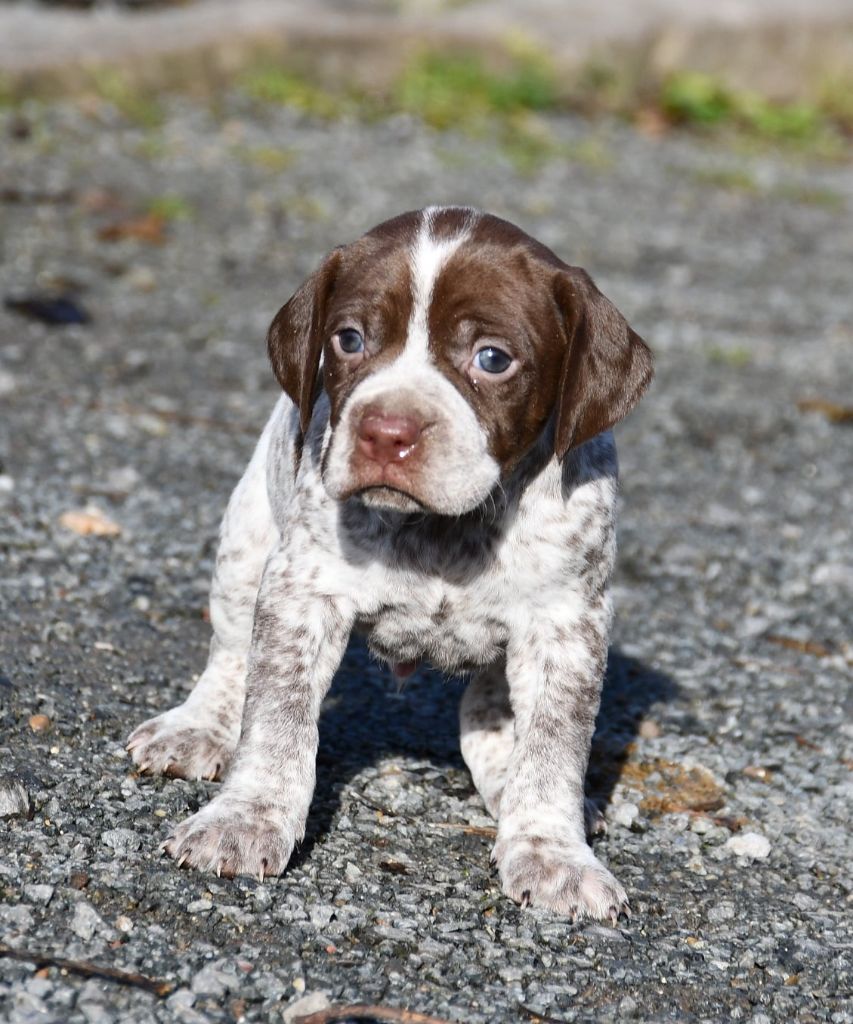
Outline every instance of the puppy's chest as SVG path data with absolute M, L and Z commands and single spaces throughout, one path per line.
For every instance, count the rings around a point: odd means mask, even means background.
M 415 661 L 426 658 L 443 671 L 456 671 L 493 661 L 506 641 L 507 633 L 503 596 L 504 576 L 499 555 L 500 529 L 479 523 L 457 524 L 455 531 L 449 523 L 436 522 L 384 528 L 372 533 L 373 519 L 362 519 L 357 511 L 346 523 L 365 563 L 357 599 L 356 628 L 365 633 L 372 651 L 390 661 Z
M 356 628 L 365 633 L 371 650 L 380 657 L 393 662 L 428 660 L 437 668 L 449 672 L 469 669 L 492 662 L 498 657 L 508 635 L 505 610 L 489 586 L 479 586 L 468 589 L 450 585 L 440 580 L 424 577 L 407 579 L 402 577 L 376 595 L 378 599 L 373 607 L 367 606 L 357 618 Z

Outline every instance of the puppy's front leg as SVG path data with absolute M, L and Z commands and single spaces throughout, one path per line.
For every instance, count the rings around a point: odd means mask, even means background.
M 516 721 L 516 742 L 499 810 L 498 834 L 494 852 L 505 893 L 523 905 L 541 906 L 572 918 L 585 916 L 614 920 L 628 907 L 625 891 L 609 871 L 601 865 L 584 839 L 584 781 L 599 700 L 606 655 L 609 613 L 605 601 L 581 611 L 538 620 L 509 644 L 507 666 L 511 701 Z
M 302 838 L 314 787 L 320 706 L 345 650 L 352 623 L 352 611 L 343 601 L 318 592 L 305 582 L 316 577 L 301 550 L 297 573 L 286 550 L 280 548 L 272 555 L 264 571 L 257 604 L 250 652 L 242 735 L 232 767 L 220 793 L 209 805 L 180 825 L 164 847 L 178 862 L 226 875 L 247 874 L 260 877 L 283 872 L 296 842 Z

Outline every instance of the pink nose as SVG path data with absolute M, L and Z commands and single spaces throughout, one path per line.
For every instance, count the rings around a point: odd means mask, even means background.
M 384 466 L 401 460 L 407 457 L 418 442 L 423 426 L 419 421 L 407 416 L 387 414 L 368 409 L 360 420 L 357 433 L 359 451 L 368 458 Z

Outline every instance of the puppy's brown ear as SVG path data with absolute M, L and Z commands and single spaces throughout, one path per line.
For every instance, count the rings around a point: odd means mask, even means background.
M 554 453 L 561 459 L 566 452 L 614 425 L 636 405 L 651 381 L 653 374 L 653 359 L 651 351 L 612 304 L 597 288 L 587 273 L 579 268 L 569 267 L 558 275 L 556 287 L 557 299 L 563 314 L 568 343 L 563 362 L 558 394 Z
M 276 377 L 284 390 L 299 409 L 301 430 L 304 434 L 307 430 L 319 388 L 319 369 L 323 343 L 323 328 L 325 308 L 333 289 L 340 256 L 339 250 L 333 250 L 320 267 L 315 271 L 278 312 L 272 322 L 267 335 L 268 354 Z

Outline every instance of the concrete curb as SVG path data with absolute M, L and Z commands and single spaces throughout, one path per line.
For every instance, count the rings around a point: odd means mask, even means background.
M 310 6 L 295 0 L 200 0 L 192 5 L 131 12 L 122 9 L 56 10 L 15 3 L 0 10 L 0 75 L 15 92 L 57 87 L 70 90 L 84 83 L 95 67 L 115 67 L 142 80 L 181 80 L 182 85 L 206 83 L 264 54 L 294 63 L 323 80 L 353 77 L 361 86 L 380 87 L 393 80 L 414 52 L 425 47 L 473 49 L 498 59 L 522 39 L 547 53 L 568 83 L 589 67 L 611 68 L 625 85 L 654 81 L 675 70 L 700 70 L 726 78 L 735 87 L 752 89 L 780 100 L 814 96 L 826 83 L 849 80 L 853 66 L 853 0 L 725 0 L 711 8 L 694 0 L 649 0 L 640 7 L 629 0 L 510 0 L 483 0 L 450 7 L 422 0 L 394 9 L 373 0 L 355 0 L 346 6 L 338 0 L 318 0 Z

